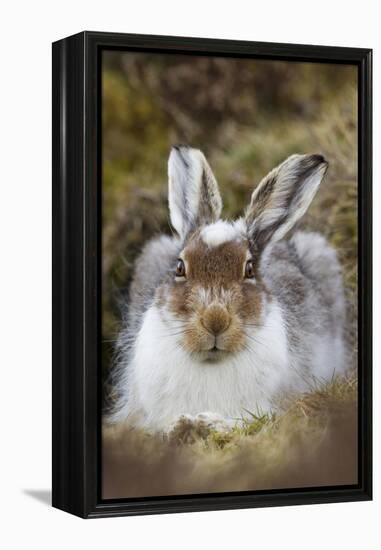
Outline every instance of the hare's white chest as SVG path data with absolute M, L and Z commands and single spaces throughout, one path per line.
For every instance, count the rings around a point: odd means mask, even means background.
M 272 401 L 279 392 L 291 386 L 289 362 L 286 334 L 280 309 L 276 303 L 268 305 L 262 328 L 254 330 L 248 340 L 248 349 L 220 362 L 212 363 L 197 361 L 181 347 L 178 332 L 168 327 L 168 320 L 164 321 L 158 310 L 154 307 L 146 312 L 140 332 L 136 340 L 130 374 L 127 400 L 128 414 L 134 414 L 140 425 L 154 429 L 165 429 L 175 418 L 184 413 L 195 415 L 204 411 L 211 411 L 230 419 L 246 417 L 250 412 L 267 411 L 271 408 Z

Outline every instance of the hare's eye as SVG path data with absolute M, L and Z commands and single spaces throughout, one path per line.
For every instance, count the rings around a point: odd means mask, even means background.
M 254 266 L 252 260 L 248 260 L 246 263 L 245 270 L 245 278 L 251 279 L 254 278 L 255 273 L 254 268 Z
M 176 277 L 185 277 L 186 272 L 185 267 L 183 260 L 179 259 L 177 264 L 176 271 Z

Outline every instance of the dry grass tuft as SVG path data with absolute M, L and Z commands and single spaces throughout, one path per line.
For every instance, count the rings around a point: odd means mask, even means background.
M 290 400 L 285 412 L 271 415 L 252 415 L 252 419 L 241 424 L 228 433 L 218 433 L 213 431 L 185 429 L 174 437 L 168 438 L 133 429 L 126 425 L 115 427 L 105 427 L 103 434 L 103 498 L 116 498 L 256 490 L 353 484 L 357 483 L 357 383 L 354 374 L 343 378 L 336 378 L 325 384 L 314 383 L 316 388 L 309 393 Z

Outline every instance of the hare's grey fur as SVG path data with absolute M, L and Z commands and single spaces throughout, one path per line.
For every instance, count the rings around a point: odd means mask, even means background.
M 346 316 L 341 271 L 335 252 L 319 233 L 297 232 L 287 240 L 282 238 L 309 207 L 326 170 L 326 160 L 317 155 L 294 155 L 273 171 L 256 188 L 245 217 L 231 223 L 218 220 L 222 208 L 217 183 L 202 153 L 190 148 L 174 148 L 169 165 L 171 219 L 179 237 L 160 236 L 147 243 L 136 263 L 128 301 L 124 304 L 122 326 L 117 343 L 117 363 L 113 375 L 119 398 L 110 418 L 113 421 L 129 421 L 152 430 L 166 430 L 184 415 L 209 419 L 221 430 L 252 411 L 269 411 L 284 392 L 307 390 L 313 378 L 328 379 L 346 366 L 343 327 Z M 180 275 L 174 284 L 174 271 L 183 251 L 193 245 L 195 260 L 183 259 L 187 267 L 190 261 L 196 261 L 204 248 L 217 256 L 226 243 L 233 248 L 226 261 L 234 262 L 234 246 L 243 247 L 247 243 L 246 259 L 256 265 L 255 276 L 238 283 L 220 283 L 216 273 L 216 285 L 184 282 Z M 231 327 L 236 321 L 236 339 L 244 337 L 244 343 L 234 343 L 234 335 L 223 348 L 221 359 L 215 362 L 208 358 L 213 353 L 187 350 L 182 341 L 184 334 L 192 332 L 184 320 L 214 310 L 219 316 L 229 311 Z M 258 313 L 250 313 L 245 318 L 234 300 L 238 300 L 241 286 L 258 303 Z M 187 294 L 188 313 L 182 313 L 181 304 L 170 305 L 186 285 L 193 287 Z

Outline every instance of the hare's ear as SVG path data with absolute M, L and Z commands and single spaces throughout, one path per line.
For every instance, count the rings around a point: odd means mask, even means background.
M 253 193 L 250 204 L 246 212 L 246 219 L 248 235 L 254 246 L 261 250 L 270 241 L 274 242 L 284 237 L 286 234 L 305 213 L 314 197 L 327 169 L 328 164 L 322 155 L 315 154 L 313 155 L 292 155 L 281 164 L 272 170 L 260 183 Z
M 198 226 L 216 221 L 220 215 L 222 207 L 222 203 L 217 183 L 209 165 L 201 151 L 185 146 L 174 146 L 171 151 L 168 163 L 169 185 L 169 204 L 171 223 L 181 238 L 185 238 L 187 234 Z

